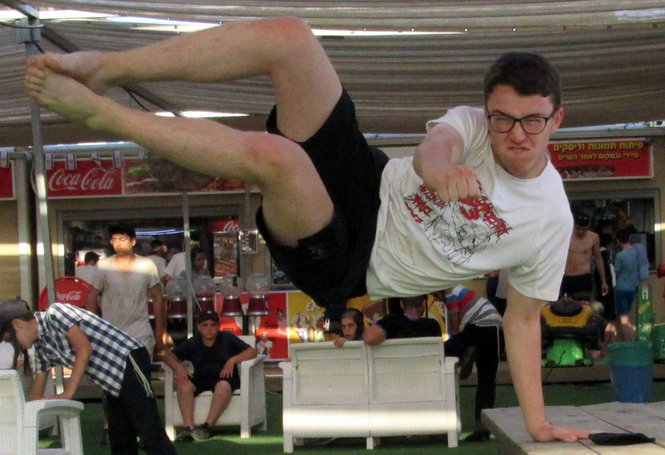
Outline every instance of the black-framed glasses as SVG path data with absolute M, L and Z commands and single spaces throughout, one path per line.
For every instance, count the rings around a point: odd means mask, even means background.
M 528 116 L 520 118 L 516 118 L 503 114 L 489 114 L 487 117 L 489 121 L 490 128 L 497 133 L 508 133 L 512 130 L 516 123 L 519 123 L 523 131 L 528 134 L 533 135 L 539 134 L 544 131 L 545 128 L 548 121 L 552 118 L 553 114 L 547 117 L 541 116 Z

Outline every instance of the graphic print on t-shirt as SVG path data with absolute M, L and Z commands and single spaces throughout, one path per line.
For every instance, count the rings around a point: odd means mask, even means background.
M 458 264 L 466 263 L 476 253 L 482 251 L 490 245 L 498 242 L 500 238 L 512 229 L 497 213 L 493 205 L 486 195 L 481 186 L 481 196 L 475 200 L 468 200 L 445 203 L 441 201 L 436 193 L 428 188 L 423 184 L 418 188 L 417 192 L 405 197 L 404 202 L 414 221 L 420 225 L 429 241 L 438 246 L 451 262 Z

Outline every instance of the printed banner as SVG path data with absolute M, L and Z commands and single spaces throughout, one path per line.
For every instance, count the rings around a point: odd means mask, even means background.
M 555 141 L 548 145 L 552 163 L 559 172 L 564 180 L 593 180 L 649 178 L 653 178 L 653 170 L 652 147 L 650 141 L 643 138 L 639 139 L 625 139 L 582 141 Z
M 184 191 L 191 193 L 201 193 L 239 191 L 244 189 L 243 182 L 226 180 L 193 172 L 165 160 L 153 158 L 123 158 L 122 152 L 116 151 L 112 157 L 102 158 L 92 151 L 91 158 L 76 157 L 72 154 L 54 157 L 51 153 L 45 154 L 52 166 L 46 170 L 47 188 L 48 196 L 52 198 L 60 198 L 96 196 L 148 195 L 180 193 Z M 0 185 L 8 185 L 4 178 Z
M 227 180 L 194 172 L 179 166 L 166 160 L 153 158 L 139 159 L 126 158 L 123 163 L 124 181 L 124 194 L 178 193 L 185 191 L 190 193 L 205 192 L 239 191 L 244 189 L 244 182 Z

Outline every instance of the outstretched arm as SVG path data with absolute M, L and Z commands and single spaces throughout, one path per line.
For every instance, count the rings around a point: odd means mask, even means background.
M 503 323 L 507 354 L 513 383 L 517 394 L 527 430 L 534 440 L 542 442 L 560 440 L 571 442 L 588 438 L 590 431 L 560 427 L 555 426 L 548 422 L 545 413 L 545 408 L 541 380 L 541 348 L 540 309 L 543 302 L 523 295 L 510 286 L 508 293 L 508 303 Z
M 431 129 L 424 141 L 417 148 L 414 155 L 413 164 L 415 172 L 422 178 L 425 185 L 436 192 L 443 202 L 456 201 L 469 198 L 473 199 L 480 195 L 479 185 L 472 167 L 460 163 L 464 146 L 462 138 L 451 126 L 444 123 L 439 123 Z
M 74 353 L 75 357 L 71 371 L 70 377 L 65 386 L 63 393 L 56 395 L 44 397 L 52 399 L 72 399 L 87 368 L 92 351 L 92 346 L 88 338 L 78 324 L 71 326 L 66 335 L 69 342 Z

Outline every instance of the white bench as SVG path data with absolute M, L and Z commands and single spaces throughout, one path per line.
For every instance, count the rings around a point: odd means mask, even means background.
M 332 342 L 296 344 L 291 347 L 291 361 L 279 363 L 283 373 L 283 424 L 284 452 L 293 453 L 294 439 L 328 437 L 363 437 L 367 439 L 367 449 L 373 449 L 375 437 L 448 433 L 448 447 L 457 447 L 460 428 L 458 386 L 455 368 L 458 358 L 445 357 L 442 338 L 437 337 L 388 340 L 377 346 L 369 346 L 360 341 L 348 342 L 341 348 L 336 348 Z

